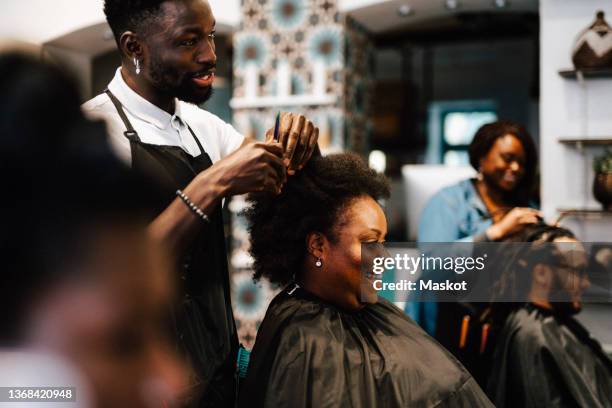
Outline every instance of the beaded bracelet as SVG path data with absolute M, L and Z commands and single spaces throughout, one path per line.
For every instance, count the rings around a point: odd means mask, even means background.
M 180 189 L 176 191 L 176 195 L 197 215 L 203 220 L 208 223 L 210 223 L 210 220 L 208 216 L 198 207 L 192 202 L 186 194 L 184 194 Z

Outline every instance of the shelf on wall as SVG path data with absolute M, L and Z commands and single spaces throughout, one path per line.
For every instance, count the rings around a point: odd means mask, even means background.
M 571 144 L 579 146 L 589 145 L 590 146 L 598 146 L 602 145 L 605 146 L 612 145 L 612 136 L 608 137 L 596 137 L 591 138 L 585 137 L 581 138 L 571 137 L 563 137 L 557 140 L 561 143 L 566 144 Z
M 574 217 L 594 219 L 600 219 L 606 217 L 612 217 L 612 211 L 601 208 L 558 208 L 557 211 L 559 215 L 556 222 L 558 222 L 565 218 L 570 217 Z
M 612 69 L 601 69 L 579 70 L 571 70 L 560 70 L 559 73 L 560 76 L 567 79 L 574 79 L 574 80 L 582 78 L 587 79 L 595 79 L 612 78 Z
M 338 99 L 336 95 L 330 94 L 326 94 L 322 95 L 294 95 L 281 97 L 277 96 L 264 96 L 252 98 L 232 98 L 229 105 L 234 109 L 250 109 L 274 107 L 297 106 L 321 106 L 332 105 L 336 103 Z

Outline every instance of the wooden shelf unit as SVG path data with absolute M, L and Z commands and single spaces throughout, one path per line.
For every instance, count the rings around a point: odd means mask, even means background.
M 608 78 L 612 79 L 612 69 L 601 69 L 579 70 L 569 69 L 567 70 L 560 70 L 559 73 L 560 76 L 567 79 L 577 80 L 586 79 L 604 79 Z
M 581 146 L 612 146 L 612 136 L 608 137 L 593 137 L 595 138 L 583 137 L 579 138 L 573 137 L 563 137 L 557 140 L 561 143 Z
M 600 219 L 610 217 L 612 217 L 612 211 L 603 209 L 603 208 L 598 209 L 594 208 L 560 208 L 556 210 L 558 214 L 559 214 L 557 218 L 556 223 L 568 217 L 584 218 L 593 219 Z

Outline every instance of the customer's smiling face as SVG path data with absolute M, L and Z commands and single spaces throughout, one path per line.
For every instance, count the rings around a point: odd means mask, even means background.
M 161 17 L 153 23 L 156 27 L 152 27 L 147 31 L 151 33 L 142 39 L 146 49 L 143 60 L 143 73 L 154 89 L 164 95 L 178 98 L 187 102 L 199 104 L 210 98 L 215 75 L 216 59 L 214 35 L 215 35 L 215 20 L 208 2 L 204 0 L 189 0 L 181 1 L 171 0 L 162 3 L 160 13 Z
M 335 228 L 337 239 L 329 243 L 325 262 L 327 285 L 332 285 L 335 293 L 334 301 L 339 306 L 348 310 L 358 310 L 364 306 L 363 297 L 370 298 L 377 293 L 362 293 L 362 283 L 364 278 L 361 271 L 362 253 L 362 243 L 383 243 L 387 232 L 387 223 L 385 215 L 379 204 L 369 196 L 362 196 L 351 201 L 338 218 Z M 371 291 L 375 290 L 370 285 Z

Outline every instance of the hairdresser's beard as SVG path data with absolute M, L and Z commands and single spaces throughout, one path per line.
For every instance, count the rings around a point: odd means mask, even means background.
M 193 77 L 192 73 L 182 73 L 178 70 L 168 65 L 164 65 L 159 58 L 152 56 L 149 71 L 149 77 L 154 88 L 159 92 L 170 97 L 176 98 L 182 101 L 198 105 L 202 104 L 209 100 L 213 94 L 213 86 L 203 87 L 198 87 L 193 84 Z

